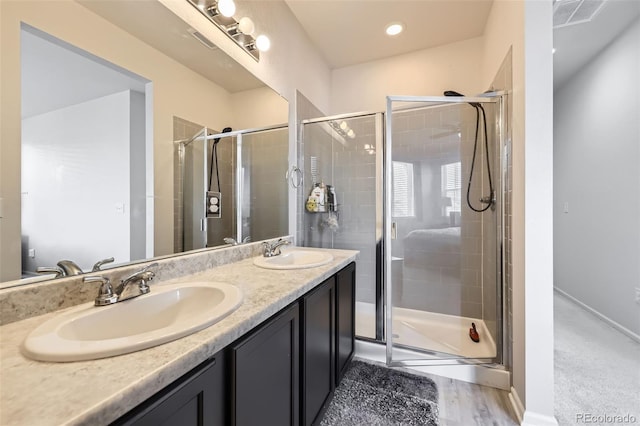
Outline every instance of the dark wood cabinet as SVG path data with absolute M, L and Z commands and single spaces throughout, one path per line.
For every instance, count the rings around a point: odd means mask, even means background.
M 220 426 L 225 425 L 293 426 L 318 424 L 354 354 L 355 342 L 355 263 L 351 263 L 339 272 L 193 370 L 116 421 L 114 425 Z
M 299 309 L 296 303 L 258 327 L 246 337 L 231 345 L 229 353 L 231 362 L 231 424 L 240 426 L 257 425 L 275 425 L 282 426 L 299 424 Z
M 225 363 L 224 352 L 216 355 L 121 418 L 112 424 L 117 425 L 154 426 L 164 425 L 199 426 L 205 425 L 220 426 L 228 425 L 225 377 Z
M 302 410 L 302 421 L 304 425 L 311 425 L 319 421 L 333 394 L 335 387 L 335 344 L 336 340 L 335 313 L 336 296 L 335 291 L 335 276 L 327 280 L 302 298 L 301 305 L 303 319 L 302 324 L 301 342 L 302 350 L 302 390 L 301 394 Z
M 355 351 L 355 302 L 356 264 L 353 262 L 336 274 L 336 352 L 335 386 L 339 384 L 347 369 Z

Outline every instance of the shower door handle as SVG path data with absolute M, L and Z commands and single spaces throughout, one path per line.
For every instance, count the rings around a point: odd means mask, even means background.
M 295 189 L 301 186 L 303 182 L 303 173 L 298 167 L 294 165 L 289 172 L 289 169 L 285 174 L 285 179 L 289 181 L 290 185 Z
M 392 222 L 391 225 L 391 239 L 393 240 L 397 239 L 397 224 L 396 222 Z

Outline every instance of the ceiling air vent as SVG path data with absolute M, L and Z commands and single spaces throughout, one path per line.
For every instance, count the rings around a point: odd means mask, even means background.
M 189 28 L 187 31 L 196 39 L 209 49 L 217 49 L 217 46 L 203 35 L 199 32 L 192 28 Z
M 606 0 L 555 0 L 554 5 L 553 22 L 554 28 L 557 28 L 591 21 L 604 4 Z

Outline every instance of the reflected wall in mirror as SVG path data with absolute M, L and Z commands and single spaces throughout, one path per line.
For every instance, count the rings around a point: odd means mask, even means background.
M 75 261 L 86 273 L 98 260 L 116 256 L 113 265 L 177 253 L 181 248 L 175 243 L 174 216 L 176 210 L 174 192 L 174 116 L 216 130 L 228 126 L 238 129 L 285 123 L 288 118 L 288 103 L 219 50 L 205 47 L 190 35 L 188 25 L 158 2 L 0 2 L 3 33 L 1 66 L 3 78 L 22 79 L 22 88 L 3 84 L 1 101 L 3 122 L 1 131 L 3 150 L 1 177 L 4 209 L 0 231 L 0 282 L 16 280 L 40 266 L 55 266 L 56 262 L 65 258 Z M 35 55 L 46 74 L 31 81 L 23 68 L 22 41 L 35 34 L 56 46 Z M 93 63 L 87 66 L 71 60 L 69 71 L 55 72 L 50 60 L 61 46 Z M 62 95 L 77 95 L 75 91 L 52 77 L 71 77 L 75 87 L 99 87 L 91 96 L 59 102 Z M 105 88 L 107 79 L 95 65 L 123 74 L 131 85 Z M 28 112 L 30 102 L 21 102 L 30 90 L 38 101 L 30 105 L 51 109 Z M 118 232 L 106 224 L 105 214 L 120 221 Z M 60 250 L 62 238 L 69 238 L 74 251 Z M 36 237 L 37 228 L 53 232 L 47 238 Z M 56 254 L 45 258 L 44 254 L 50 247 L 59 249 Z M 99 118 L 85 116 L 91 108 L 99 111 Z M 29 122 L 43 121 L 39 130 L 32 130 Z M 63 217 L 74 217 L 73 224 L 62 224 Z M 17 109 L 22 104 L 25 122 Z M 117 124 L 112 121 L 117 115 L 123 120 Z M 57 112 L 45 120 L 41 115 Z M 283 176 L 287 165 L 276 173 Z M 26 163 L 21 166 L 20 151 Z M 88 153 L 98 154 L 90 159 Z
M 152 257 L 153 231 L 147 232 L 147 222 L 153 223 L 153 211 L 146 208 L 147 179 L 146 170 L 148 159 L 152 162 L 152 150 L 146 147 L 147 112 L 146 87 L 149 81 L 23 23 L 21 31 L 22 138 L 21 149 L 21 226 L 22 278 L 34 277 L 44 273 L 43 278 L 51 278 L 50 272 L 60 276 L 91 270 L 101 260 L 113 258 L 116 265 Z M 58 263 L 62 260 L 72 261 L 72 270 Z

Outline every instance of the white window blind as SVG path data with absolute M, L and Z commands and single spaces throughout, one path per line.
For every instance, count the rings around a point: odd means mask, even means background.
M 393 183 L 393 193 L 392 216 L 397 217 L 411 217 L 415 216 L 414 176 L 412 163 L 393 161 L 392 165 Z
M 445 216 L 449 216 L 451 212 L 461 212 L 461 162 L 456 162 L 454 163 L 445 164 L 441 166 L 442 196 L 444 200 L 443 212 Z

